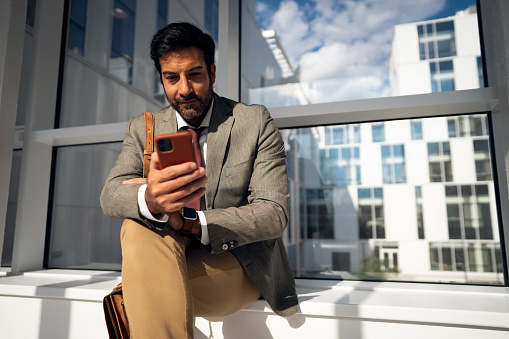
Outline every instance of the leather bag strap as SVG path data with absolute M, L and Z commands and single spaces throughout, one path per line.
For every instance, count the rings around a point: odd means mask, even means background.
M 154 114 L 149 112 L 143 112 L 145 120 L 145 146 L 144 153 L 143 174 L 143 178 L 147 178 L 150 168 L 151 155 L 152 155 L 154 147 Z

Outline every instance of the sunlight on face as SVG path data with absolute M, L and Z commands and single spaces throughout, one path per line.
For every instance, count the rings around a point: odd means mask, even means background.
M 216 66 L 212 64 L 210 74 L 208 73 L 202 50 L 195 47 L 190 47 L 180 50 L 171 52 L 160 58 L 161 70 L 161 77 L 166 95 L 172 107 L 190 124 L 197 127 L 201 122 L 209 109 L 212 99 L 212 86 L 215 81 L 215 76 Z

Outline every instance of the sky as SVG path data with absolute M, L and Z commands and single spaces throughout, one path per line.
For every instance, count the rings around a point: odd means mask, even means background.
M 316 87 L 332 85 L 332 79 L 341 79 L 342 89 L 337 90 L 334 98 L 323 98 L 327 101 L 344 100 L 343 96 L 347 95 L 349 99 L 390 95 L 390 87 L 388 83 L 389 61 L 394 25 L 445 17 L 453 15 L 458 11 L 475 4 L 475 0 L 301 0 L 257 0 L 256 9 L 256 16 L 259 26 L 263 29 L 275 29 L 278 36 L 294 68 L 300 67 L 301 82 L 317 83 Z M 354 91 L 363 91 L 367 93 L 355 95 Z

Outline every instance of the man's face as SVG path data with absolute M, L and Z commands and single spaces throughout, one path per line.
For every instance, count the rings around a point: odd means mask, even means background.
M 213 64 L 209 75 L 204 58 L 203 52 L 194 46 L 180 50 L 171 52 L 160 58 L 161 74 L 160 74 L 166 95 L 171 105 L 187 122 L 196 127 L 200 124 L 209 109 L 212 98 L 212 86 L 215 81 L 215 74 L 216 68 Z

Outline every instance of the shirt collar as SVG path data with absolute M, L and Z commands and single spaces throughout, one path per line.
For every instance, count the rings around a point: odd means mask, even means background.
M 208 111 L 207 112 L 202 122 L 199 127 L 203 127 L 208 128 L 210 123 L 211 115 L 214 103 L 214 98 L 212 98 L 212 101 Z M 177 129 L 179 130 L 185 127 L 191 127 L 180 114 L 178 111 L 176 115 L 177 119 Z

